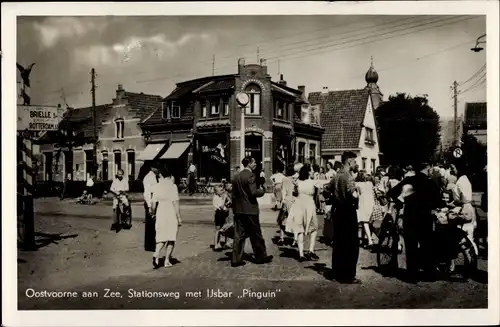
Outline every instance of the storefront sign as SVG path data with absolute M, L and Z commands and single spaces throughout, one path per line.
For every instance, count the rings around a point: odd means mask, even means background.
M 58 130 L 58 125 L 62 118 L 64 111 L 65 110 L 57 107 L 37 106 L 28 106 L 18 105 L 17 112 L 18 117 L 17 120 L 17 130 L 40 131 L 49 131 Z

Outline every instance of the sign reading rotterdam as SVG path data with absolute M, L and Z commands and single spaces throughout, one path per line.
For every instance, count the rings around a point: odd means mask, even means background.
M 18 105 L 18 109 L 17 130 L 42 131 L 58 130 L 58 125 L 62 118 L 64 110 L 60 108 L 56 107 L 42 106 L 30 106 Z

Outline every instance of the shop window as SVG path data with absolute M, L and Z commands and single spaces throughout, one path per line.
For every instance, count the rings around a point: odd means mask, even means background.
M 122 119 L 117 119 L 115 122 L 115 138 L 118 139 L 123 139 L 124 137 L 124 120 Z
M 250 101 L 249 102 L 245 109 L 246 116 L 247 115 L 260 115 L 261 92 L 259 87 L 255 85 L 251 85 L 247 87 L 245 91 L 249 96 Z
M 171 114 L 172 118 L 180 118 L 180 114 L 181 110 L 180 105 L 175 101 L 171 101 L 170 107 L 171 111 Z
M 129 151 L 127 152 L 127 156 L 128 168 L 127 166 L 128 178 L 130 180 L 135 180 L 135 152 L 133 151 Z

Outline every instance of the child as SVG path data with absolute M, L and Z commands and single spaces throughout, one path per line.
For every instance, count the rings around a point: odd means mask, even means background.
M 228 213 L 225 223 L 220 229 L 220 233 L 224 236 L 226 244 L 225 245 L 226 248 L 232 248 L 232 244 L 229 244 L 228 239 L 229 238 L 233 238 L 234 236 L 234 221 L 232 215 Z M 226 183 L 225 188 L 225 189 L 227 196 L 225 203 L 227 208 L 231 207 L 232 203 L 230 195 L 232 191 L 232 184 L 230 183 Z
M 222 246 L 220 240 L 221 228 L 225 225 L 226 219 L 229 215 L 229 206 L 230 202 L 229 195 L 223 187 L 219 185 L 215 187 L 215 193 L 213 199 L 213 204 L 215 212 L 215 225 L 214 244 L 214 248 L 213 246 L 214 251 L 218 251 L 222 250 Z

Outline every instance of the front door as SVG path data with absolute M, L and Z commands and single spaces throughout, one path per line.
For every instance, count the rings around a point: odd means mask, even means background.
M 263 141 L 262 136 L 258 135 L 246 135 L 245 138 L 245 156 L 249 156 L 253 157 L 256 161 L 257 165 L 260 167 L 262 166 L 263 156 L 263 148 L 262 150 Z

